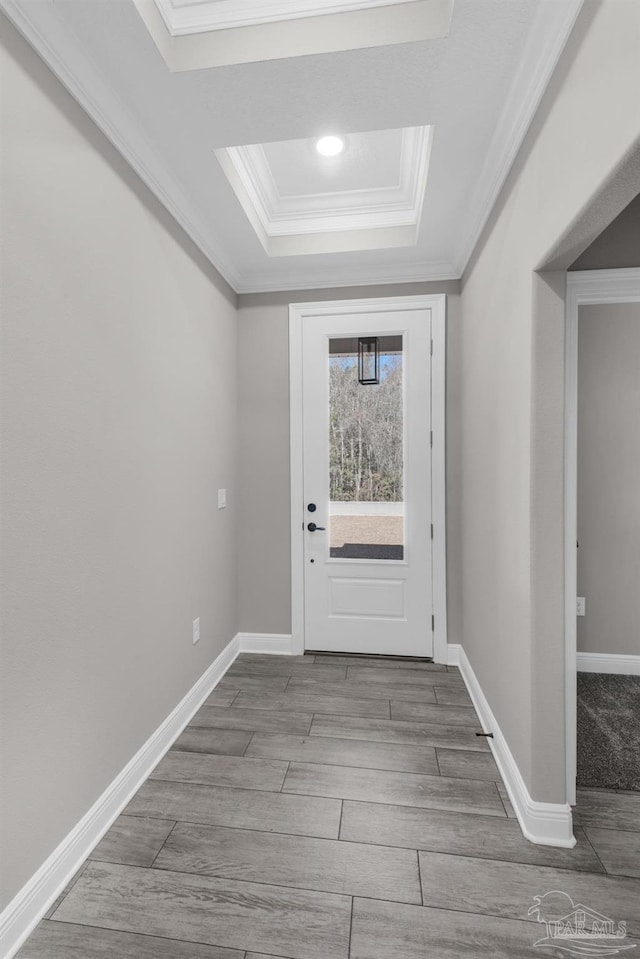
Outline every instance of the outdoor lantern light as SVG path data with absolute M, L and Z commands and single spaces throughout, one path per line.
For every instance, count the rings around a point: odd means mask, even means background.
M 361 385 L 374 385 L 379 384 L 379 342 L 378 337 L 372 336 L 367 337 L 362 337 L 358 339 L 358 380 Z

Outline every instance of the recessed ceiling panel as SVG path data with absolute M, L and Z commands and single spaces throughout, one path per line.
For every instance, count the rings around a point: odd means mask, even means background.
M 420 0 L 154 0 L 169 31 L 173 36 L 255 25 L 365 10 L 380 7 L 389 7 L 418 2 Z
M 134 0 L 139 13 L 172 73 L 218 66 L 320 54 L 441 38 L 448 34 L 454 0 Z
M 344 151 L 337 156 L 326 157 L 319 154 L 316 139 L 301 139 L 217 150 L 216 155 L 248 219 L 269 256 L 288 256 L 322 252 L 328 253 L 415 245 L 424 201 L 432 136 L 429 126 L 392 130 L 373 131 L 344 135 Z
M 353 191 L 380 188 L 397 189 L 400 184 L 400 166 L 403 142 L 402 129 L 358 133 L 345 138 L 345 150 L 337 157 L 322 157 L 318 155 L 313 138 L 263 144 L 263 149 L 280 197 L 305 195 L 330 191 Z
M 0 0 L 0 6 L 180 225 L 239 293 L 459 278 L 499 192 L 581 6 L 581 0 L 456 0 L 447 39 L 425 40 L 286 59 L 269 58 L 212 69 L 189 69 L 173 75 L 140 14 L 140 5 L 151 5 L 166 41 L 172 39 L 153 0 Z M 390 175 L 403 138 L 413 136 L 431 126 L 428 178 L 418 227 L 409 202 L 399 199 L 395 185 L 411 181 Z M 287 146 L 303 153 L 317 136 L 338 132 L 348 137 L 344 163 L 331 178 L 319 169 L 299 169 L 298 152 L 288 171 Z M 240 38 L 254 30 L 274 30 L 279 36 L 306 23 L 321 33 L 332 18 L 359 16 L 368 11 L 351 12 L 214 32 L 229 53 L 245 51 Z M 254 204 L 239 202 L 240 191 L 253 189 L 249 175 L 236 193 L 230 183 L 241 176 L 228 157 L 217 163 L 216 151 L 226 149 L 266 173 Z M 378 204 L 378 225 L 356 228 L 355 216 L 365 216 L 371 192 Z M 418 1 L 368 10 L 377 16 L 386 10 L 402 20 L 402 11 L 421 9 Z M 385 189 L 391 194 L 385 215 L 396 217 L 395 226 L 383 225 L 380 199 Z M 332 218 L 346 228 L 317 232 L 318 214 L 324 213 L 324 228 Z M 299 207 L 301 195 L 311 214 L 308 234 Z M 372 158 L 371 168 L 351 163 L 361 151 Z M 210 33 L 173 40 L 209 41 Z M 353 41 L 349 30 L 340 39 Z M 348 209 L 340 201 L 347 193 Z

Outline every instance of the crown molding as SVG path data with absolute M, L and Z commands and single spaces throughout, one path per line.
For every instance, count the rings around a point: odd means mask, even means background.
M 181 25 L 174 21 L 174 8 L 179 0 L 167 4 L 164 16 L 156 0 L 132 0 L 171 72 L 197 70 L 226 65 L 313 55 L 443 38 L 449 33 L 454 0 L 363 0 L 357 9 L 338 8 L 327 0 L 317 0 L 314 14 L 297 15 L 306 2 L 310 11 L 309 0 L 286 0 L 286 16 L 278 20 L 237 19 L 238 26 L 232 26 L 233 19 L 216 30 L 214 21 L 197 21 L 206 6 L 216 15 L 230 0 L 192 0 L 191 21 Z M 233 0 L 236 4 L 243 1 L 261 14 L 278 0 L 267 0 L 258 5 L 258 0 Z
M 411 227 L 414 243 L 417 235 L 416 227 L 417 213 L 412 209 L 404 209 L 395 204 L 386 204 L 379 206 L 373 205 L 370 210 L 363 210 L 353 213 L 348 207 L 341 211 L 333 212 L 329 210 L 270 223 L 268 234 L 269 238 L 340 233 L 359 231 L 370 231 L 400 227 Z
M 279 22 L 288 20 L 355 12 L 379 7 L 405 5 L 416 2 L 416 0 L 207 0 L 153 0 L 169 33 L 173 36 L 179 36 Z
M 412 245 L 415 241 L 422 211 L 427 180 L 433 127 L 403 128 L 397 186 L 284 196 L 279 191 L 262 144 L 218 149 L 215 154 L 255 232 L 269 255 L 278 255 L 282 244 L 275 244 L 275 238 L 316 237 L 320 234 L 351 233 L 354 244 L 360 241 L 356 233 L 410 227 L 410 231 L 403 235 L 402 244 Z M 378 246 L 387 241 L 371 236 L 362 249 Z M 332 242 L 325 236 L 321 252 L 332 252 Z M 344 248 L 345 241 L 343 237 L 335 240 L 335 251 Z M 397 238 L 388 236 L 391 245 L 397 245 Z M 300 252 L 308 252 L 308 247 L 301 247 Z M 320 250 L 317 240 L 314 249 Z
M 273 218 L 274 212 L 282 202 L 263 144 L 256 144 L 226 149 L 232 162 L 235 155 L 238 159 L 238 173 L 248 190 L 252 187 L 256 191 L 265 225 Z
M 305 278 L 301 281 L 295 269 L 275 273 L 240 270 L 231 262 L 202 219 L 198 209 L 163 165 L 162 159 L 140 131 L 140 125 L 84 53 L 80 45 L 59 20 L 54 2 L 25 3 L 21 0 L 0 0 L 2 10 L 131 167 L 234 290 L 238 293 L 246 293 L 376 284 L 457 280 L 463 273 L 509 172 L 581 8 L 584 0 L 565 0 L 541 6 L 517 75 L 497 126 L 471 202 L 463 239 L 450 262 L 443 261 L 393 266 L 382 273 L 373 266 L 352 269 L 348 266 L 304 270 Z
M 240 283 L 240 275 L 231 265 L 218 245 L 213 242 L 192 204 L 158 158 L 157 154 L 140 132 L 140 128 L 121 100 L 114 93 L 59 21 L 53 3 L 25 3 L 20 0 L 0 0 L 0 7 L 71 95 L 79 104 L 130 166 L 235 291 Z
M 405 155 L 403 137 L 403 152 L 401 157 L 401 182 L 404 182 L 402 178 L 406 177 L 407 186 L 410 192 L 410 203 L 417 213 L 415 224 L 417 238 L 424 209 L 424 199 L 425 195 L 434 137 L 434 126 L 424 126 L 420 127 L 408 128 L 416 138 L 415 142 Z M 407 168 L 408 163 L 412 163 L 412 174 Z M 412 158 L 417 157 L 417 163 Z
M 216 150 L 216 156 L 223 154 L 231 161 L 246 191 L 251 198 L 267 233 L 272 234 L 272 225 L 280 221 L 303 220 L 310 216 L 347 215 L 355 210 L 368 213 L 384 206 L 390 211 L 394 209 L 409 209 L 413 201 L 412 169 L 405 178 L 400 175 L 396 186 L 344 191 L 328 191 L 314 194 L 282 195 L 278 190 L 262 143 Z M 403 135 L 401 150 L 401 166 L 411 166 L 413 157 L 405 159 L 404 154 L 410 152 L 404 148 L 405 137 Z
M 424 264 L 401 264 L 385 272 L 372 267 L 352 268 L 331 266 L 307 274 L 302 282 L 296 268 L 276 276 L 268 272 L 239 272 L 231 266 L 218 248 L 208 238 L 203 227 L 189 209 L 184 195 L 164 169 L 128 112 L 61 25 L 51 4 L 43 3 L 25 5 L 18 0 L 0 0 L 0 7 L 65 87 L 213 265 L 236 293 L 277 292 L 288 290 L 416 282 L 431 280 L 456 280 L 459 276 L 448 262 L 442 261 Z
M 248 294 L 271 293 L 318 289 L 415 283 L 459 281 L 460 277 L 448 261 L 432 261 L 423 263 L 399 264 L 383 269 L 373 266 L 355 268 L 351 267 L 337 267 L 333 265 L 318 269 L 313 272 L 305 271 L 304 279 L 300 279 L 300 272 L 296 269 L 280 272 L 276 275 L 265 272 L 245 273 L 236 291 L 239 295 Z
M 541 3 L 501 115 L 496 127 L 470 204 L 466 230 L 462 231 L 462 240 L 454 258 L 458 274 L 462 276 L 508 176 L 585 0 L 559 0 L 553 3 Z

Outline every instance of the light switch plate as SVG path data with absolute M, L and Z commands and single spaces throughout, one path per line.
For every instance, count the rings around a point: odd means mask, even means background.
M 585 601 L 585 597 L 577 597 L 576 604 L 576 616 L 584 616 L 586 615 L 585 611 L 586 605 Z
M 198 616 L 193 622 L 193 626 L 192 641 L 195 645 L 200 639 L 200 619 Z
M 222 509 L 226 508 L 226 489 L 218 489 L 218 509 Z

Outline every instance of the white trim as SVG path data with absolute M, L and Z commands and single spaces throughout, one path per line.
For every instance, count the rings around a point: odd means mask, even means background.
M 381 272 L 376 264 L 357 268 L 329 266 L 312 271 L 305 265 L 304 279 L 300 280 L 300 263 L 289 270 L 240 270 L 232 263 L 193 203 L 140 131 L 140 127 L 126 105 L 113 91 L 63 25 L 52 3 L 26 3 L 21 0 L 0 0 L 0 7 L 137 174 L 238 294 L 388 283 L 458 280 L 462 276 L 526 133 L 583 2 L 576 0 L 542 4 L 500 121 L 497 125 L 469 209 L 468 223 L 461 232 L 463 240 L 450 259 L 398 263 Z M 287 251 L 274 251 L 273 256 L 288 255 Z M 157 13 L 153 0 L 148 1 Z M 398 246 L 399 236 L 392 243 Z M 391 235 L 384 242 L 392 242 Z
M 603 303 L 628 303 L 640 301 L 640 268 L 600 270 L 567 272 L 567 297 L 576 306 Z
M 494 737 L 487 739 L 524 836 L 529 840 L 537 844 L 568 848 L 575 846 L 576 841 L 573 835 L 571 806 L 567 803 L 561 804 L 538 802 L 531 797 L 513 755 L 483 692 L 463 648 L 455 645 L 449 647 L 451 659 L 456 659 L 479 719 L 483 731 L 492 733 Z
M 573 805 L 576 801 L 577 746 L 576 740 L 577 720 L 577 703 L 575 678 L 577 669 L 577 633 L 576 610 L 577 582 L 577 559 L 575 545 L 577 538 L 577 411 L 578 369 L 578 315 L 580 305 L 603 303 L 640 302 L 640 269 L 581 271 L 567 274 L 565 331 L 565 420 L 564 489 L 565 593 L 565 751 L 567 801 Z
M 291 304 L 289 308 L 290 458 L 291 540 L 291 588 L 292 652 L 298 655 L 304 653 L 304 561 L 302 531 L 304 510 L 303 497 L 303 465 L 302 418 L 303 396 L 302 371 L 302 325 L 306 315 L 431 309 L 434 349 L 432 360 L 432 428 L 435 434 L 432 455 L 432 517 L 434 525 L 434 537 L 432 549 L 433 605 L 435 620 L 433 652 L 435 662 L 447 662 L 446 561 L 446 484 L 445 480 L 446 438 L 445 430 L 446 320 L 446 294 L 425 295 Z
M 423 204 L 434 128 L 426 126 L 400 129 L 402 147 L 396 185 L 365 190 L 359 189 L 287 196 L 280 196 L 263 144 L 216 149 L 215 156 L 258 239 L 270 257 L 289 256 L 305 256 L 311 253 L 330 253 L 415 245 Z
M 433 658 L 436 663 L 446 663 L 448 655 L 446 556 L 447 547 L 446 526 L 446 295 L 440 294 L 432 298 L 432 333 L 433 352 L 431 360 L 431 427 L 433 431 L 433 445 L 431 453 L 432 487 L 432 518 L 434 530 L 432 545 L 432 588 L 434 623 L 434 639 Z
M 416 0 L 214 0 L 194 0 L 177 3 L 172 0 L 153 0 L 171 36 L 182 36 L 219 30 L 232 29 L 297 19 L 360 11 L 383 6 L 391 6 L 416 2 Z
M 133 0 L 159 51 L 171 72 L 204 69 L 234 64 L 330 53 L 425 40 L 439 39 L 448 36 L 454 0 L 394 0 L 391 5 L 383 0 L 380 6 L 330 13 L 322 0 L 322 15 L 268 23 L 248 22 L 246 26 L 227 27 L 219 31 L 207 29 L 199 33 L 183 32 L 177 26 L 175 37 L 171 34 L 154 0 Z M 238 3 L 244 0 L 214 0 L 216 7 L 229 2 Z M 175 7 L 181 5 L 181 0 L 170 0 Z M 286 0 L 291 4 L 298 8 L 298 0 Z M 193 0 L 200 5 L 208 0 Z
M 303 460 L 302 348 L 302 311 L 300 307 L 289 305 L 289 366 L 290 422 L 290 498 L 291 518 L 290 522 L 291 548 L 291 603 L 292 647 L 295 654 L 300 655 L 304 653 L 305 621 L 304 592 L 304 543 L 301 535 L 302 519 L 304 515 L 303 487 L 304 483 Z
M 577 559 L 574 545 L 577 541 L 577 326 L 578 309 L 574 303 L 568 273 L 565 327 L 564 472 L 564 586 L 565 590 L 564 609 L 565 661 L 565 739 L 566 799 L 572 805 L 576 805 L 577 773 L 577 700 L 576 677 L 577 624 L 576 616 L 577 576 Z
M 608 654 L 577 652 L 577 670 L 583 672 L 640 676 L 640 655 L 628 654 Z
M 7 959 L 11 959 L 88 856 L 226 672 L 238 655 L 240 645 L 238 637 L 234 637 L 176 707 L 149 738 L 88 811 L 51 854 L 0 915 L 0 955 Z
M 462 649 L 461 644 L 450 643 L 447 647 L 447 654 L 446 665 L 451 666 L 459 667 Z
M 480 174 L 476 179 L 476 188 L 469 204 L 469 215 L 455 259 L 457 274 L 462 276 L 515 160 L 585 0 L 564 0 L 560 2 L 540 4 L 536 18 L 530 30 L 526 46 L 519 59 L 518 71 L 510 85 L 502 113 L 494 129 L 493 136 Z
M 238 633 L 237 637 L 239 644 L 239 651 L 242 653 L 254 653 L 284 655 L 293 655 L 293 638 L 291 634 Z
M 433 135 L 433 127 L 425 126 L 401 129 L 401 153 L 396 185 L 391 186 L 323 192 L 318 194 L 280 195 L 263 144 L 216 149 L 215 154 L 251 224 L 257 219 L 256 233 L 267 252 L 272 252 L 271 237 L 277 237 L 407 226 L 418 227 L 423 206 Z

